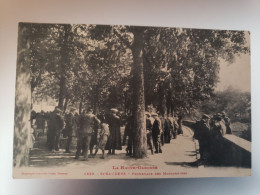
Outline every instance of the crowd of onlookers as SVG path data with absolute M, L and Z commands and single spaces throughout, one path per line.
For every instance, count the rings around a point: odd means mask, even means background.
M 126 155 L 132 156 L 135 152 L 136 135 L 135 133 L 133 115 L 124 116 L 117 109 L 113 108 L 106 112 L 101 112 L 97 115 L 93 114 L 93 110 L 90 108 L 82 111 L 79 115 L 74 108 L 71 108 L 68 113 L 63 113 L 63 111 L 56 107 L 53 112 L 46 112 L 42 111 L 38 113 L 32 111 L 31 115 L 32 137 L 32 141 L 37 143 L 37 139 L 42 136 L 47 136 L 47 146 L 50 151 L 59 151 L 61 138 L 66 138 L 65 150 L 66 154 L 71 152 L 71 148 L 72 140 L 76 138 L 77 142 L 75 158 L 79 159 L 82 154 L 84 160 L 88 160 L 89 157 L 95 157 L 99 149 L 103 152 L 101 158 L 105 158 L 105 150 L 108 150 L 108 155 L 114 155 L 116 150 L 122 150 L 122 145 L 126 145 Z M 163 116 L 154 112 L 145 112 L 146 120 L 146 127 L 147 145 L 152 154 L 157 153 L 162 153 L 162 146 L 166 143 L 170 143 L 171 139 L 176 139 L 178 134 L 183 134 L 182 125 L 182 116 L 171 116 L 173 115 Z
M 150 113 L 151 112 L 147 112 L 145 113 L 146 117 L 146 128 L 147 142 L 148 148 L 151 152 L 151 154 L 158 153 L 162 153 L 162 146 L 166 143 L 170 143 L 171 139 L 176 139 L 178 134 L 183 134 L 182 127 L 182 117 L 180 116 L 177 117 L 170 114 L 167 116 L 163 116 L 154 112 Z M 124 136 L 123 145 L 125 142 L 126 138 L 128 138 L 128 142 L 126 150 L 127 150 L 127 155 L 132 155 L 134 152 L 134 147 L 133 147 L 135 142 L 134 139 L 134 128 L 132 127 L 133 123 L 133 116 L 129 116 L 126 121 L 125 131 Z
M 46 112 L 42 111 L 38 113 L 32 110 L 31 117 L 31 124 L 32 128 L 31 141 L 33 148 L 33 143 L 37 143 L 39 137 L 46 136 L 48 149 L 52 151 L 60 151 L 60 138 L 66 138 L 65 152 L 70 154 L 71 148 L 72 140 L 76 138 L 77 142 L 75 158 L 78 159 L 82 154 L 84 161 L 91 157 L 95 157 L 99 149 L 103 152 L 101 158 L 105 158 L 105 150 L 108 150 L 108 155 L 114 155 L 116 150 L 122 150 L 122 145 L 126 145 L 126 155 L 133 156 L 135 151 L 136 136 L 133 115 L 123 116 L 117 109 L 113 108 L 106 112 L 101 112 L 97 115 L 94 114 L 92 109 L 83 110 L 79 115 L 73 107 L 68 113 L 64 113 L 57 106 L 53 112 Z M 221 145 L 221 138 L 226 134 L 232 134 L 230 120 L 224 111 L 211 116 L 204 114 L 201 119 L 194 124 L 194 138 L 198 140 L 199 144 L 200 161 L 205 162 L 220 151 Z M 170 143 L 172 139 L 176 139 L 178 134 L 183 134 L 182 125 L 182 115 L 172 116 L 171 114 L 163 116 L 154 112 L 145 112 L 146 120 L 146 134 L 148 151 L 149 149 L 152 154 L 163 153 L 162 146 L 166 143 Z
M 211 118 L 208 114 L 203 114 L 202 118 L 194 124 L 194 138 L 198 140 L 199 144 L 200 162 L 201 163 L 207 163 L 208 160 L 215 160 L 219 158 L 220 154 L 223 150 L 223 143 L 224 143 L 222 139 L 225 134 L 232 134 L 230 119 L 228 117 L 225 112 L 221 112 L 221 113 L 214 114 Z

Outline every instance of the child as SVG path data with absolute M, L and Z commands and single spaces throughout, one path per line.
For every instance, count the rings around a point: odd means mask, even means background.
M 109 126 L 108 124 L 104 122 L 104 123 L 101 124 L 101 131 L 99 133 L 99 138 L 96 148 L 95 153 L 93 157 L 94 158 L 98 151 L 98 149 L 101 149 L 102 151 L 102 157 L 100 158 L 104 159 L 105 147 L 110 133 L 109 130 Z

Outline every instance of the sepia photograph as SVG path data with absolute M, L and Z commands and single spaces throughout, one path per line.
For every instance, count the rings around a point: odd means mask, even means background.
M 143 26 L 115 25 L 29 23 L 19 23 L 18 33 L 15 102 L 13 158 L 13 178 L 112 179 L 223 177 L 251 176 L 251 112 L 250 35 L 249 31 Z

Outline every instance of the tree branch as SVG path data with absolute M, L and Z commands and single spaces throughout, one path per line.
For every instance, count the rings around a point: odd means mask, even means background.
M 121 34 L 119 34 L 115 29 L 114 32 L 115 34 L 121 41 L 122 42 L 129 48 L 131 48 L 131 46 L 130 42 L 129 42 L 125 39 L 123 38 Z

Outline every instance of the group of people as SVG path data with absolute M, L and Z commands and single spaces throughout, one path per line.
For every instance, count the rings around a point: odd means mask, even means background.
M 33 111 L 31 115 L 32 127 L 32 139 L 35 140 L 40 136 L 47 135 L 47 145 L 50 151 L 59 151 L 61 136 L 66 138 L 65 152 L 69 154 L 73 137 L 77 137 L 77 142 L 75 159 L 79 159 L 82 154 L 84 160 L 88 160 L 89 157 L 95 157 L 99 149 L 103 152 L 101 158 L 105 158 L 105 150 L 108 150 L 108 155 L 114 155 L 116 150 L 122 150 L 122 145 L 127 145 L 126 150 L 126 155 L 132 156 L 134 153 L 135 143 L 134 120 L 132 114 L 125 119 L 120 114 L 117 109 L 113 108 L 107 113 L 100 113 L 98 116 L 94 115 L 92 109 L 83 110 L 81 114 L 76 113 L 74 108 L 71 108 L 69 112 L 65 114 L 57 106 L 53 112 L 44 113 L 43 111 L 37 113 Z M 210 159 L 212 159 L 221 152 L 222 142 L 221 140 L 225 134 L 232 134 L 229 118 L 224 111 L 210 116 L 206 114 L 203 114 L 202 118 L 194 124 L 194 139 L 198 140 L 199 144 L 200 162 L 205 163 Z M 182 116 L 173 116 L 169 114 L 168 116 L 163 116 L 154 112 L 146 112 L 146 131 L 147 145 L 152 154 L 162 153 L 162 146 L 166 143 L 170 143 L 171 139 L 176 139 L 178 134 L 183 134 L 182 125 Z M 120 126 L 125 126 L 125 129 L 122 143 Z
M 232 134 L 230 119 L 228 117 L 225 112 L 221 112 L 221 113 L 214 114 L 211 118 L 208 114 L 203 114 L 201 120 L 197 121 L 194 126 L 194 139 L 197 139 L 199 143 L 200 163 L 206 163 L 210 160 L 214 160 L 218 159 L 220 154 L 223 150 L 223 143 L 222 139 L 225 134 Z
M 82 155 L 84 160 L 88 160 L 89 157 L 95 157 L 99 149 L 103 152 L 101 158 L 105 158 L 105 150 L 108 150 L 108 155 L 114 155 L 116 150 L 122 150 L 122 145 L 127 145 L 126 150 L 126 155 L 132 156 L 134 154 L 135 144 L 134 120 L 132 114 L 125 119 L 120 114 L 117 109 L 113 108 L 108 112 L 97 115 L 94 115 L 92 109 L 83 110 L 81 114 L 76 113 L 74 108 L 71 108 L 69 112 L 65 114 L 57 107 L 56 107 L 53 112 L 44 113 L 43 111 L 37 113 L 33 111 L 31 115 L 32 127 L 33 131 L 32 136 L 34 140 L 41 136 L 47 135 L 47 145 L 50 151 L 59 151 L 61 136 L 67 138 L 66 141 L 65 152 L 69 154 L 73 137 L 77 137 L 77 142 L 75 159 L 79 159 Z M 203 114 L 202 118 L 194 124 L 194 139 L 198 140 L 199 144 L 200 162 L 206 163 L 208 160 L 213 158 L 221 152 L 222 142 L 221 140 L 225 134 L 232 134 L 229 118 L 224 111 L 210 116 L 206 114 Z M 174 116 L 170 114 L 167 116 L 163 116 L 154 112 L 146 112 L 146 131 L 147 145 L 152 154 L 162 153 L 162 146 L 166 143 L 170 143 L 171 139 L 176 139 L 178 134 L 183 134 L 182 125 L 182 115 Z M 123 140 L 121 143 L 121 126 L 125 126 Z
M 145 113 L 146 117 L 146 128 L 147 144 L 150 151 L 151 149 L 151 154 L 158 153 L 162 153 L 162 149 L 161 147 L 166 143 L 170 143 L 171 139 L 176 139 L 178 134 L 183 134 L 182 127 L 182 117 L 180 116 L 178 117 L 174 116 L 174 117 L 170 114 L 167 116 L 158 115 L 157 113 L 151 113 L 147 112 Z M 128 137 L 128 141 L 126 150 L 126 154 L 132 156 L 134 152 L 134 147 L 133 147 L 135 142 L 134 139 L 133 116 L 129 116 L 126 122 L 123 144 L 125 144 L 125 143 Z
M 60 147 L 60 137 L 66 138 L 65 153 L 71 153 L 70 149 L 71 147 L 73 137 L 77 137 L 77 142 L 75 159 L 79 159 L 82 154 L 84 160 L 88 160 L 89 156 L 94 158 L 100 148 L 102 151 L 102 158 L 104 158 L 105 150 L 108 150 L 108 154 L 114 155 L 116 150 L 122 150 L 121 137 L 120 127 L 123 121 L 120 118 L 118 110 L 114 108 L 110 109 L 109 113 L 101 113 L 97 116 L 93 114 L 93 110 L 90 108 L 86 110 L 83 110 L 81 114 L 76 113 L 74 108 L 71 108 L 69 112 L 64 114 L 57 106 L 53 112 L 44 113 L 43 111 L 39 113 L 32 111 L 31 118 L 33 131 L 32 136 L 36 137 L 36 134 L 43 135 L 46 130 L 47 134 L 47 145 L 50 151 L 59 151 Z
M 126 150 L 126 155 L 133 155 L 134 151 L 135 138 L 134 137 L 133 116 L 129 116 L 125 119 L 120 114 L 118 110 L 114 108 L 110 109 L 109 112 L 103 112 L 95 116 L 92 109 L 83 110 L 81 114 L 78 114 L 74 108 L 71 108 L 69 112 L 64 114 L 57 106 L 53 112 L 46 113 L 42 111 L 40 113 L 32 112 L 31 116 L 31 121 L 36 121 L 32 125 L 34 131 L 33 133 L 34 137 L 47 134 L 47 145 L 50 151 L 59 151 L 60 145 L 60 138 L 62 137 L 66 139 L 65 153 L 70 153 L 71 144 L 74 136 L 77 138 L 77 142 L 75 159 L 79 159 L 82 155 L 84 160 L 88 160 L 89 157 L 95 157 L 99 149 L 103 152 L 101 158 L 105 158 L 105 150 L 108 150 L 108 155 L 114 155 L 116 150 L 122 150 L 122 145 L 127 145 Z M 170 116 L 164 117 L 155 113 L 146 112 L 146 122 L 147 144 L 152 154 L 157 153 L 162 153 L 162 146 L 166 143 L 170 143 L 171 139 L 176 139 L 178 134 L 182 134 L 182 116 Z M 120 127 L 125 125 L 125 129 L 122 143 L 121 140 L 121 132 Z

